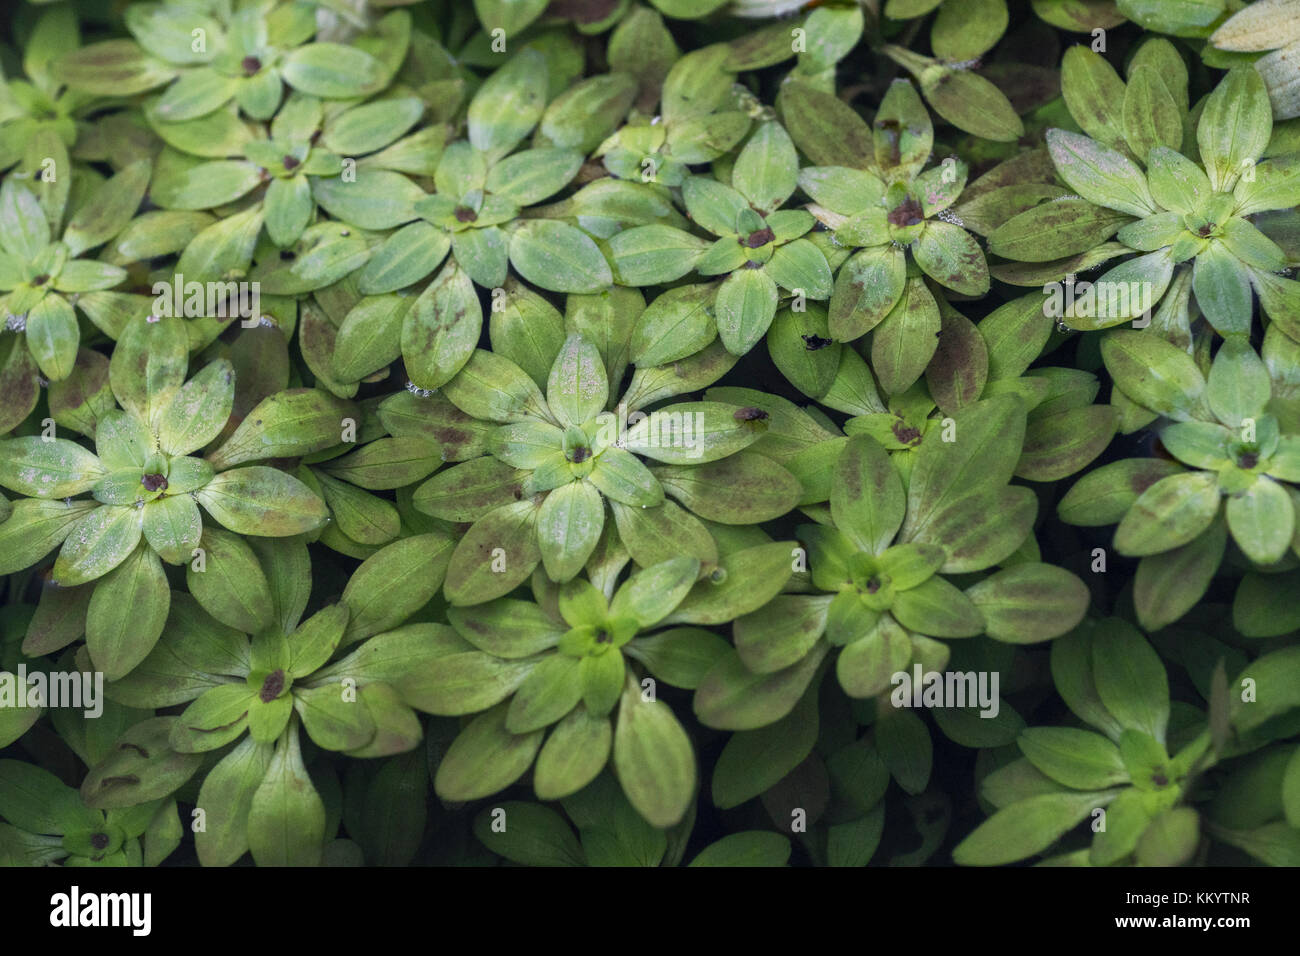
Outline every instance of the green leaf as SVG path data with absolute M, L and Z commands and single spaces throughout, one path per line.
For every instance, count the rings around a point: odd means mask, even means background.
M 5 440 L 0 446 L 0 485 L 27 496 L 46 499 L 61 499 L 81 494 L 90 489 L 106 471 L 96 456 L 69 439 L 28 436 Z
M 919 80 L 922 92 L 937 114 L 955 126 L 981 138 L 1002 142 L 1012 142 L 1024 134 L 1024 126 L 1011 103 L 999 88 L 983 76 L 968 70 L 936 65 L 920 71 Z
M 878 325 L 894 308 L 903 294 L 906 284 L 906 263 L 904 254 L 891 246 L 859 250 L 846 261 L 837 274 L 829 306 L 829 329 L 831 337 L 837 341 L 847 342 L 856 339 Z
M 550 808 L 519 801 L 506 801 L 495 807 L 485 808 L 474 820 L 474 835 L 492 852 L 522 866 L 582 866 L 586 862 L 583 852 L 568 823 L 556 812 Z
M 1109 618 L 1094 632 L 1092 639 L 1092 667 L 1098 697 L 1105 708 L 1123 729 L 1141 731 L 1163 745 L 1170 711 L 1168 684 L 1163 664 L 1149 643 L 1130 625 L 1116 618 Z
M 798 158 L 791 137 L 779 123 L 769 122 L 758 125 L 737 157 L 732 172 L 732 186 L 745 196 L 752 207 L 762 212 L 773 212 L 784 204 L 798 185 Z
M 584 481 L 572 481 L 555 489 L 548 494 L 537 513 L 537 539 L 542 561 L 548 575 L 557 582 L 567 581 L 581 570 L 597 544 L 605 519 L 603 498 L 591 483 Z
M 313 866 L 318 864 L 325 837 L 326 815 L 325 805 L 315 788 L 303 762 L 296 728 L 291 727 L 278 743 L 263 780 L 254 793 L 249 807 L 247 831 L 249 847 L 258 866 Z
M 779 720 L 792 710 L 808 686 L 826 653 L 829 645 L 819 644 L 798 663 L 771 674 L 754 674 L 746 668 L 738 654 L 728 654 L 717 662 L 697 688 L 693 703 L 695 714 L 706 726 L 730 730 L 753 730 Z
M 129 808 L 170 795 L 185 784 L 199 768 L 202 762 L 202 756 L 175 752 L 168 742 L 176 717 L 158 717 L 142 720 L 120 734 L 105 757 L 91 768 L 81 785 L 81 798 L 87 806 L 110 810 Z
M 706 847 L 689 863 L 690 867 L 781 867 L 786 865 L 791 851 L 789 841 L 784 835 L 765 831 L 752 830 L 729 834 Z
M 642 664 L 658 679 L 675 687 L 696 689 L 708 673 L 730 649 L 726 641 L 709 631 L 699 628 L 684 627 L 671 629 L 636 638 L 625 646 L 625 653 Z
M 1296 522 L 1295 509 L 1285 487 L 1267 476 L 1260 476 L 1244 491 L 1227 496 L 1225 509 L 1228 527 L 1234 540 L 1248 558 L 1260 565 L 1272 564 L 1286 555 L 1291 546 Z
M 1111 237 L 1130 220 L 1127 214 L 1116 212 L 1083 199 L 1064 197 L 1040 204 L 1014 215 L 994 229 L 988 236 L 989 250 L 996 255 L 1024 262 L 1048 262 L 1088 251 Z M 1042 296 L 1035 296 L 1041 308 L 1043 301 Z
M 378 230 L 395 228 L 416 218 L 415 205 L 425 195 L 421 189 L 402 174 L 388 170 L 360 167 L 352 179 L 317 176 L 311 177 L 312 194 L 317 204 L 339 220 L 361 229 Z
M 69 220 L 63 236 L 70 257 L 74 257 L 113 238 L 126 226 L 136 212 L 143 197 L 150 177 L 151 167 L 147 161 L 139 160 L 124 167 L 115 175 L 98 186 L 88 199 Z
M 98 815 L 82 806 L 77 792 L 63 783 L 51 772 L 33 764 L 17 760 L 2 760 L 0 766 L 0 815 L 15 826 L 33 833 L 48 834 L 62 834 L 67 826 L 94 826 Z
M 219 474 L 195 493 L 198 501 L 222 526 L 238 534 L 252 534 L 270 536 L 286 536 L 316 530 L 328 519 L 328 510 L 323 501 L 300 481 L 287 473 L 267 466 L 245 466 Z
M 778 297 L 776 284 L 764 269 L 745 269 L 732 273 L 719 288 L 715 307 L 719 334 L 728 351 L 735 355 L 743 355 L 756 345 L 767 331 L 776 313 Z
M 280 64 L 280 70 L 285 82 L 299 92 L 327 99 L 343 99 L 376 92 L 385 80 L 382 63 L 359 47 L 330 42 L 314 42 L 296 48 L 286 54 Z
M 232 434 L 208 459 L 216 469 L 224 470 L 249 461 L 296 457 L 337 445 L 347 429 L 348 419 L 355 421 L 357 413 L 353 404 L 319 389 L 300 388 L 280 391 L 262 400 L 246 415 Z
M 1207 531 L 1189 543 L 1162 553 L 1145 556 L 1139 562 L 1133 585 L 1133 599 L 1139 622 L 1147 631 L 1157 631 L 1177 621 L 1200 601 L 1221 564 L 1227 539 L 1225 522 L 1215 520 Z M 1239 624 L 1238 630 L 1247 633 Z
M 206 808 L 205 828 L 195 833 L 195 847 L 203 866 L 228 866 L 237 861 L 248 849 L 248 813 L 255 793 L 265 777 L 274 753 L 272 746 L 259 744 L 249 736 L 243 740 L 208 772 L 198 794 L 198 805 Z
M 898 622 L 913 632 L 939 637 L 957 638 L 977 635 L 985 631 L 985 624 L 979 608 L 955 586 L 940 577 L 931 577 L 919 585 L 899 592 L 895 597 L 891 612 Z
M 511 152 L 539 121 L 543 113 L 547 92 L 547 65 L 545 57 L 537 50 L 524 48 L 490 76 L 483 84 L 470 103 L 467 117 L 469 142 L 492 161 L 498 160 Z
M 1084 136 L 1053 128 L 1047 135 L 1047 143 L 1058 173 L 1074 191 L 1088 201 L 1135 216 L 1144 217 L 1158 212 L 1141 170 L 1122 154 Z
M 546 391 L 547 405 L 562 426 L 582 426 L 604 409 L 608 398 L 609 385 L 598 349 L 579 335 L 570 335 L 563 344 L 550 370 Z
M 882 760 L 902 788 L 911 795 L 921 793 L 926 787 L 932 771 L 932 745 L 928 729 L 920 718 L 909 710 L 894 710 L 883 714 L 874 725 L 876 746 Z
M 1209 472 L 1186 472 L 1162 478 L 1142 493 L 1125 514 L 1115 532 L 1114 547 L 1123 555 L 1138 557 L 1164 552 L 1191 542 L 1207 529 L 1219 511 L 1220 495 L 1216 476 Z
M 1237 589 L 1233 605 L 1233 626 L 1244 636 L 1254 638 L 1279 636 L 1300 628 L 1300 610 L 1288 600 L 1290 589 L 1300 577 L 1294 570 L 1280 575 L 1253 572 L 1245 574 Z
M 717 760 L 712 779 L 712 798 L 715 805 L 723 810 L 733 808 L 767 791 L 797 767 L 811 752 L 818 734 L 817 695 L 815 688 L 810 688 L 791 712 L 780 720 L 762 728 L 734 733 L 727 742 Z
M 858 549 L 873 554 L 880 554 L 893 540 L 903 522 L 906 505 L 902 483 L 886 452 L 874 439 L 864 435 L 851 438 L 837 460 L 831 491 L 830 504 L 836 527 L 852 541 Z
M 888 88 L 873 123 L 874 154 L 877 165 L 892 176 L 896 172 L 905 178 L 915 177 L 920 172 L 931 152 L 933 143 L 933 128 L 929 117 L 915 88 L 907 80 L 895 80 Z
M 1209 323 L 1222 335 L 1245 334 L 1249 332 L 1252 301 L 1250 274 L 1241 261 L 1220 242 L 1211 242 L 1202 253 L 1196 256 L 1193 273 L 1193 288 L 1197 303 Z
M 1025 415 L 1023 402 L 1015 395 L 1003 395 L 970 404 L 954 414 L 956 441 L 924 441 L 916 454 L 909 485 L 907 515 L 899 538 L 904 541 L 916 539 L 949 504 L 981 487 L 997 487 L 1009 481 L 1023 439 Z
M 142 422 L 152 425 L 175 399 L 182 388 L 187 367 L 188 343 L 183 321 L 178 318 L 164 318 L 154 321 L 138 318 L 128 324 L 119 337 L 110 362 L 110 380 L 113 392 L 121 406 Z
M 510 261 L 523 278 L 535 285 L 553 292 L 574 293 L 592 293 L 602 291 L 613 283 L 613 273 L 603 254 L 590 237 L 575 227 L 555 220 L 535 219 L 522 222 L 514 229 L 510 241 Z
M 452 742 L 436 772 L 435 791 L 445 800 L 466 801 L 492 795 L 513 783 L 527 771 L 541 745 L 544 732 L 540 730 L 524 735 L 511 735 L 505 726 L 506 705 L 500 705 L 475 718 Z
M 1097 809 L 1106 806 L 1119 791 L 1095 791 L 1097 792 L 1039 794 L 1011 804 L 999 810 L 959 844 L 953 851 L 953 860 L 960 865 L 992 866 L 1015 862 L 1042 852 Z
M 343 641 L 345 645 L 395 627 L 427 603 L 442 585 L 451 558 L 452 540 L 439 532 L 408 537 L 391 543 L 367 558 L 353 574 L 343 592 L 342 601 L 350 610 L 350 617 Z
M 206 611 L 223 624 L 247 634 L 255 634 L 272 625 L 274 607 L 268 581 L 254 552 L 239 536 L 214 528 L 206 528 L 198 545 L 205 551 L 201 573 L 196 567 L 197 561 L 186 568 L 187 585 L 190 592 Z
M 79 341 L 79 332 L 76 317 L 72 308 L 60 295 L 48 294 L 26 313 L 26 336 L 28 347 L 44 375 L 55 381 L 62 380 L 71 374 L 76 358 Z
M 753 524 L 779 517 L 797 506 L 802 495 L 802 487 L 797 478 L 770 458 L 747 451 L 741 451 L 719 461 L 696 465 L 655 467 L 651 475 L 664 490 L 701 518 L 726 524 Z
M 177 71 L 166 63 L 149 55 L 134 41 L 123 38 L 103 41 L 66 52 L 54 64 L 54 73 L 72 88 L 85 93 L 110 96 L 128 96 L 146 91 L 162 85 L 174 77 Z
M 871 363 L 882 389 L 889 394 L 897 394 L 906 390 L 920 378 L 934 354 L 941 327 L 939 310 L 934 297 L 920 277 L 907 280 L 903 295 L 892 310 L 874 331 L 871 347 Z
M 10 574 L 25 569 L 49 553 L 66 539 L 78 522 L 100 507 L 92 501 L 47 501 L 36 499 L 21 499 L 12 505 L 12 514 L 0 524 L 0 573 Z
M 1055 638 L 1073 629 L 1081 620 L 1089 605 L 1090 595 L 1086 586 L 1078 577 L 1062 568 L 1040 563 L 1024 563 L 999 571 L 968 589 L 966 593 L 985 619 L 987 636 L 1012 643 L 1032 643 Z
M 446 577 L 445 592 L 450 604 L 461 606 L 481 603 L 507 594 L 530 575 L 541 559 L 537 534 L 538 508 L 531 500 L 525 499 L 506 504 L 479 518 L 457 544 Z
M 869 165 L 873 154 L 871 131 L 867 124 L 853 108 L 834 95 L 801 82 L 793 81 L 782 85 L 777 98 L 777 106 L 784 124 L 794 142 L 814 165 L 863 168 Z
M 593 716 L 580 702 L 552 730 L 538 755 L 533 776 L 534 789 L 539 799 L 548 800 L 562 799 L 579 791 L 594 779 L 606 765 L 612 747 L 612 728 L 607 718 Z
M 437 444 L 423 437 L 408 436 L 397 438 L 381 438 L 369 443 L 341 458 L 332 460 L 323 467 L 329 474 L 358 486 L 372 490 L 390 490 L 407 486 L 423 480 L 442 463 L 441 450 Z
M 93 663 L 110 681 L 119 679 L 148 656 L 163 629 L 169 611 L 170 593 L 160 560 L 151 548 L 140 547 L 105 576 L 95 589 L 87 609 L 86 626 L 86 644 Z
M 142 534 L 142 512 L 132 507 L 101 506 L 87 514 L 71 528 L 53 568 L 52 580 L 62 586 L 74 586 L 103 576 L 121 564 L 135 549 Z
M 1270 398 L 1271 386 L 1269 375 L 1263 363 L 1246 340 L 1234 338 L 1224 341 L 1211 366 L 1205 396 L 1211 409 L 1222 423 L 1234 428 L 1247 418 L 1254 418 L 1262 414 Z
M 1123 104 L 1124 129 L 1128 145 L 1137 157 L 1146 157 L 1155 147 L 1179 148 L 1183 138 L 1183 112 L 1158 64 L 1135 64 L 1130 71 Z
M 365 704 L 355 699 L 349 699 L 340 687 L 327 684 L 317 688 L 295 688 L 292 695 L 292 707 L 302 722 L 303 728 L 314 743 L 326 750 L 337 751 L 354 750 L 368 743 L 376 733 L 376 725 Z
M 1122 330 L 1109 333 L 1102 341 L 1101 352 L 1107 368 L 1124 394 L 1150 410 L 1182 420 L 1192 417 L 1192 412 L 1205 387 L 1205 381 L 1194 360 L 1184 351 L 1157 336 L 1148 336 L 1139 331 Z
M 1206 100 L 1197 127 L 1197 140 L 1201 161 L 1207 172 L 1211 186 L 1216 190 L 1225 191 L 1234 187 L 1239 177 L 1262 156 L 1272 134 L 1273 118 L 1267 89 L 1261 75 L 1252 66 L 1244 65 L 1232 68 Z
M 658 700 L 645 701 L 638 683 L 629 680 L 622 694 L 613 745 L 613 766 L 628 800 L 647 821 L 658 827 L 673 826 L 681 820 L 694 796 L 695 784 L 695 758 L 686 732 L 666 704 Z

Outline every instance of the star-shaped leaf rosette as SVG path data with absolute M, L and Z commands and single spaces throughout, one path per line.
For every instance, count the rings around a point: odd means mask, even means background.
M 722 638 L 696 627 L 663 628 L 665 621 L 695 587 L 700 567 L 697 559 L 683 556 L 635 572 L 615 589 L 617 571 L 604 577 L 605 591 L 582 577 L 566 583 L 546 605 L 508 599 L 450 611 L 449 620 L 468 644 L 465 652 L 443 658 L 430 686 L 438 689 L 435 713 L 458 715 L 482 712 L 459 733 L 436 773 L 435 788 L 444 799 L 463 801 L 487 796 L 509 786 L 535 764 L 532 783 L 539 798 L 549 800 L 570 796 L 592 781 L 610 760 L 630 802 L 653 826 L 668 827 L 680 821 L 696 791 L 695 757 L 687 734 L 667 703 L 657 699 L 655 680 L 690 689 L 726 648 Z M 643 680 L 642 667 L 655 677 Z
M 1128 330 L 1108 333 L 1101 351 L 1118 390 L 1160 416 L 1159 441 L 1170 457 L 1122 459 L 1087 474 L 1060 500 L 1059 514 L 1068 523 L 1087 526 L 1117 525 L 1112 546 L 1121 554 L 1140 559 L 1134 581 L 1134 601 L 1140 622 L 1150 631 L 1177 621 L 1203 597 L 1224 557 L 1229 537 L 1251 563 L 1263 570 L 1300 551 L 1296 516 L 1300 509 L 1300 424 L 1291 405 L 1272 401 L 1275 388 L 1270 370 L 1242 336 L 1224 340 L 1205 374 L 1191 354 L 1152 335 Z M 1244 633 L 1272 634 L 1281 619 L 1272 621 L 1259 603 L 1270 587 L 1255 574 L 1240 588 L 1236 611 Z M 1284 351 L 1265 349 L 1270 358 L 1293 359 L 1295 348 Z M 1273 332 L 1274 341 L 1290 340 Z
M 26 346 L 13 345 L 3 375 L 14 383 L 0 417 L 0 430 L 7 431 L 23 419 L 35 405 L 38 389 L 27 353 L 48 381 L 60 381 L 72 372 L 81 336 L 74 303 L 93 319 L 101 317 L 96 296 L 126 280 L 126 269 L 82 256 L 119 234 L 137 210 L 149 181 L 149 163 L 136 161 L 114 176 L 91 187 L 64 223 L 71 189 L 67 180 L 84 174 L 72 171 L 64 153 L 64 169 L 55 160 L 51 179 L 43 178 L 42 166 L 10 171 L 0 188 L 0 315 L 4 316 L 6 332 L 22 333 Z M 40 134 L 48 147 L 59 142 L 53 131 Z
M 711 383 L 716 373 L 698 385 L 684 384 L 673 369 L 662 374 L 676 384 L 651 385 L 657 370 L 638 370 L 617 413 L 607 410 L 611 388 L 600 350 L 580 334 L 570 334 L 559 348 L 547 375 L 545 397 L 530 374 L 498 352 L 476 350 L 463 370 L 439 391 L 461 413 L 456 428 L 485 432 L 477 443 L 481 454 L 434 476 L 414 491 L 414 508 L 437 518 L 470 525 L 457 547 L 446 582 L 446 595 L 453 605 L 477 604 L 506 594 L 526 579 L 540 562 L 551 579 L 563 583 L 578 574 L 598 546 L 610 509 L 621 541 L 642 567 L 684 552 L 708 566 L 718 559 L 713 539 L 698 518 L 665 497 L 666 490 L 685 501 L 700 493 L 691 478 L 725 482 L 726 468 L 695 469 L 720 462 L 757 440 L 766 428 L 766 412 L 714 402 L 687 402 L 663 406 L 634 421 L 638 409 L 670 394 Z M 796 492 L 788 483 L 782 501 L 766 501 L 761 513 L 773 518 L 794 506 Z M 706 357 L 695 364 L 718 365 L 716 357 Z M 642 456 L 662 464 L 653 470 L 641 460 Z
M 851 698 L 873 697 L 891 688 L 891 677 L 917 661 L 930 670 L 942 670 L 950 653 L 942 641 L 983 635 L 1016 645 L 1046 641 L 1067 632 L 1082 618 L 1090 599 L 1086 586 L 1069 571 L 1031 559 L 1014 558 L 1031 533 L 1038 503 L 1031 489 L 1009 484 L 1025 429 L 1024 403 L 1010 395 L 979 401 L 954 415 L 956 441 L 927 440 L 917 451 L 906 483 L 884 447 L 865 434 L 850 438 L 835 462 L 828 509 L 811 509 L 819 524 L 799 527 L 814 594 L 783 594 L 733 624 L 737 654 L 729 666 L 716 668 L 697 689 L 695 711 L 706 724 L 727 729 L 750 729 L 776 721 L 788 712 L 832 648 L 841 648 L 835 666 L 840 685 Z M 987 571 L 1002 567 L 960 587 L 948 578 Z
M 54 57 L 80 45 L 80 33 L 75 12 L 70 6 L 54 6 L 45 8 L 33 24 L 25 46 L 21 74 L 16 71 L 0 81 L 0 169 L 7 168 L 26 157 L 28 165 L 39 167 L 40 159 L 53 155 L 49 152 L 36 153 L 31 147 L 44 143 L 39 134 L 48 131 L 55 133 L 67 149 L 73 148 L 78 136 L 78 123 L 105 103 L 101 97 L 67 89 L 52 70 Z
M 157 119 L 175 125 L 198 123 L 231 102 L 253 119 L 269 120 L 280 105 L 285 85 L 303 94 L 332 99 L 354 98 L 383 89 L 402 62 L 410 35 L 410 15 L 405 11 L 393 11 L 349 44 L 312 41 L 317 32 L 317 6 L 311 3 L 257 0 L 233 10 L 229 4 L 166 1 L 162 3 L 137 3 L 126 7 L 124 20 L 134 39 L 109 39 L 67 53 L 55 63 L 55 74 L 74 90 L 101 95 L 132 95 L 167 86 L 157 103 Z
M 66 590 L 94 582 L 86 607 L 86 636 L 92 662 L 110 681 L 124 675 L 147 654 L 162 631 L 170 601 L 162 561 L 179 565 L 192 559 L 205 530 L 200 505 L 217 524 L 237 534 L 291 536 L 318 528 L 329 518 L 325 503 L 291 474 L 266 465 L 231 467 L 245 460 L 303 453 L 303 447 L 252 440 L 254 450 L 235 453 L 261 422 L 231 436 L 229 455 L 223 449 L 207 460 L 193 454 L 218 436 L 230 415 L 234 392 L 233 369 L 227 360 L 215 360 L 187 382 L 188 344 L 183 319 L 138 320 L 125 329 L 108 366 L 111 391 L 121 408 L 102 411 L 94 426 L 94 453 L 74 440 L 46 435 L 24 436 L 0 443 L 0 484 L 26 496 L 14 502 L 12 515 L 0 527 L 0 570 L 7 574 L 29 567 L 59 547 L 50 581 Z
M 681 185 L 681 196 L 690 220 L 718 238 L 710 245 L 679 229 L 661 223 L 621 231 L 608 242 L 618 282 L 629 285 L 665 284 L 679 279 L 693 269 L 706 276 L 723 276 L 713 306 L 718 336 L 731 354 L 743 355 L 762 339 L 775 317 L 782 290 L 791 295 L 812 299 L 828 299 L 832 289 L 831 271 L 820 248 L 803 237 L 817 224 L 807 211 L 782 208 L 798 186 L 798 158 L 790 137 L 779 123 L 770 121 L 759 124 L 735 159 L 730 186 L 707 176 L 688 176 Z
M 169 723 L 167 746 L 177 755 L 220 753 L 203 780 L 195 804 L 206 811 L 206 829 L 196 834 L 197 851 L 204 865 L 229 865 L 249 850 L 260 865 L 313 865 L 319 861 L 326 823 L 324 805 L 303 760 L 300 729 L 321 749 L 370 759 L 408 751 L 422 740 L 422 727 L 412 707 L 426 709 L 431 698 L 423 688 L 439 658 L 464 645 L 446 625 L 423 623 L 397 626 L 436 591 L 450 551 L 450 537 L 428 534 L 403 539 L 364 562 L 346 586 L 341 602 L 321 608 L 303 620 L 312 587 L 311 562 L 302 538 L 266 539 L 254 549 L 235 536 L 222 536 L 209 571 L 188 574 L 192 595 L 173 593 L 166 632 L 151 653 L 127 676 L 106 687 L 112 700 L 137 707 L 188 706 Z M 352 653 L 339 658 L 337 651 L 360 642 Z
M 1269 153 L 1273 123 L 1267 91 L 1258 73 L 1247 66 L 1231 70 L 1205 100 L 1192 133 L 1186 67 L 1171 43 L 1158 38 L 1145 43 L 1129 63 L 1127 85 L 1101 56 L 1078 46 L 1066 52 L 1061 82 L 1066 103 L 1085 134 L 1049 129 L 1046 141 L 1058 175 L 1076 193 L 1038 204 L 1001 223 L 989 236 L 989 251 L 1003 257 L 1053 267 L 1049 282 L 1122 255 L 1137 254 L 1101 274 L 1094 284 L 1096 302 L 1066 312 L 1063 321 L 1072 328 L 1090 330 L 1114 326 L 1167 304 L 1179 317 L 1160 316 L 1161 324 L 1186 327 L 1197 315 L 1188 311 L 1191 302 L 1220 335 L 1249 334 L 1256 295 L 1264 314 L 1294 338 L 1300 338 L 1300 283 L 1282 274 L 1291 264 L 1286 253 L 1267 233 L 1266 212 L 1293 208 L 1300 200 L 1300 153 Z M 1190 277 L 1191 297 L 1181 290 Z
M 1057 691 L 1085 727 L 1029 727 L 1016 740 L 1022 755 L 985 775 L 979 789 L 992 814 L 953 850 L 954 861 L 961 865 L 985 866 L 1003 864 L 1041 854 L 1102 807 L 1106 826 L 1092 828 L 1090 845 L 1050 857 L 1045 864 L 1178 866 L 1190 860 L 1201 840 L 1201 821 L 1191 799 L 1200 775 L 1215 765 L 1217 755 L 1211 751 L 1212 736 L 1203 713 L 1194 705 L 1172 700 L 1165 667 L 1152 645 L 1125 620 L 1090 621 L 1052 645 L 1051 669 Z
M 44 768 L 18 760 L 4 760 L 0 762 L 0 834 L 0 866 L 122 867 L 147 865 L 155 866 L 175 848 L 182 832 L 175 802 L 155 799 L 102 810 L 86 805 L 81 794 Z
M 805 114 L 823 105 L 817 92 L 792 83 L 780 94 L 783 116 L 799 115 L 799 122 L 787 118 L 800 149 L 817 165 L 800 170 L 799 186 L 814 202 L 807 207 L 830 232 L 832 246 L 850 252 L 838 265 L 827 319 L 830 339 L 848 343 L 874 330 L 872 345 L 873 365 L 887 370 L 899 364 L 890 357 L 906 344 L 932 355 L 940 326 L 939 306 L 924 278 L 963 295 L 981 295 L 989 291 L 989 270 L 979 243 L 946 211 L 958 199 L 967 179 L 967 164 L 953 157 L 927 170 L 933 146 L 933 127 L 924 106 L 911 83 L 896 80 L 885 95 L 871 128 L 850 108 L 841 103 L 832 117 L 813 122 Z M 835 147 L 822 145 L 828 131 L 820 124 L 832 121 L 852 125 Z M 882 382 L 890 393 L 904 390 L 926 366 L 924 361 L 905 363 L 917 372 L 905 381 Z
M 196 135 L 158 128 L 167 145 L 158 158 L 150 197 L 162 208 L 176 212 L 220 208 L 244 199 L 243 216 L 256 209 L 273 244 L 282 249 L 294 246 L 317 220 L 317 206 L 362 230 L 383 229 L 403 220 L 400 213 L 422 192 L 391 165 L 404 166 L 400 153 L 417 137 L 421 147 L 436 153 L 446 132 L 434 127 L 432 140 L 417 133 L 402 139 L 423 115 L 423 104 L 414 96 L 343 107 L 297 92 L 288 97 L 266 127 L 241 123 L 228 114 L 233 126 L 221 132 L 199 131 Z M 291 293 L 313 289 L 342 277 L 329 273 L 322 278 L 305 270 L 306 262 L 281 265 L 298 283 L 279 282 Z M 345 158 L 355 163 L 348 182 L 342 182 Z M 266 292 L 280 293 L 282 289 L 267 287 Z M 358 266 L 354 258 L 347 272 Z M 375 202 L 383 194 L 387 202 Z

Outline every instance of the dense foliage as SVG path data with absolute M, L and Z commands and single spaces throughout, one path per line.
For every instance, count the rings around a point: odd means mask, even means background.
M 703 865 L 1300 864 L 1300 281 L 1300 0 L 59 0 L 16 5 L 0 55 L 0 575 L 0 862 L 13 865 Z

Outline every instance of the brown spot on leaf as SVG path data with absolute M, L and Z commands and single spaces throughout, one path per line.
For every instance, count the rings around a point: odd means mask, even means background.
M 737 421 L 745 422 L 765 420 L 769 418 L 769 413 L 759 408 L 750 406 L 739 408 L 733 413 L 733 418 Z
M 264 703 L 268 703 L 278 698 L 283 691 L 285 683 L 285 675 L 283 669 L 277 669 L 266 677 L 259 692 L 259 697 Z
M 154 492 L 164 490 L 168 487 L 168 481 L 163 475 L 155 473 L 142 475 L 141 482 L 147 491 Z
M 827 347 L 833 344 L 833 340 L 821 337 L 814 334 L 810 334 L 801 336 L 805 343 L 805 347 L 807 351 L 818 351 Z
M 888 146 L 888 158 L 891 165 L 897 165 L 901 160 L 901 125 L 895 120 L 882 120 L 875 123 L 876 130 L 884 133 Z
M 889 223 L 897 227 L 904 227 L 916 225 L 924 220 L 924 215 L 922 207 L 914 198 L 909 196 L 901 203 L 889 212 L 887 218 Z
M 243 58 L 241 62 L 241 66 L 246 76 L 251 76 L 260 71 L 262 64 L 258 57 L 249 55 Z
M 893 424 L 891 429 L 895 437 L 900 443 L 907 444 L 913 444 L 921 438 L 921 432 L 916 428 L 908 425 L 900 419 Z
M 773 230 L 768 225 L 762 228 L 753 232 L 743 240 L 742 244 L 749 249 L 758 248 L 774 240 L 775 236 Z
M 285 155 L 282 159 L 282 164 L 287 172 L 295 169 L 301 164 L 299 160 L 291 155 Z
M 454 215 L 457 221 L 461 223 L 471 223 L 477 220 L 478 216 L 474 210 L 464 205 L 458 205 L 454 211 Z
M 571 20 L 579 24 L 588 24 L 600 22 L 610 16 L 618 6 L 618 0 L 552 0 L 546 12 L 548 16 Z

